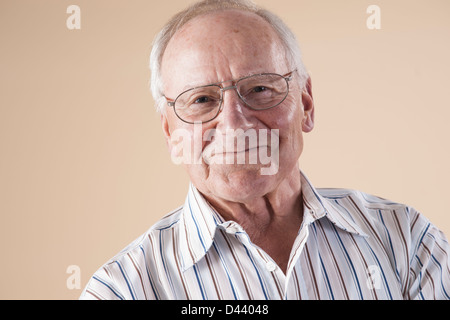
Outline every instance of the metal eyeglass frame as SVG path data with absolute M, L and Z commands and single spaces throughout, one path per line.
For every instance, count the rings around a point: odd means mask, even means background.
M 186 123 L 192 124 L 199 123 L 205 123 L 209 122 L 213 120 L 218 116 L 222 109 L 223 103 L 223 92 L 229 90 L 234 89 L 237 93 L 242 102 L 250 109 L 258 111 L 267 110 L 275 107 L 282 103 L 285 100 L 289 93 L 289 82 L 292 78 L 294 72 L 298 70 L 294 68 L 294 70 L 284 75 L 282 75 L 275 73 L 263 73 L 251 75 L 234 80 L 227 80 L 220 82 L 191 88 L 184 91 L 178 95 L 176 99 L 171 99 L 164 96 L 167 102 L 168 106 L 173 107 L 176 115 L 180 120 Z M 237 84 L 241 81 L 253 77 L 264 75 L 275 75 L 280 77 L 286 80 L 287 88 L 286 94 L 280 102 L 273 106 L 261 109 L 257 109 L 250 106 L 245 101 L 242 97 L 237 89 Z M 193 122 L 182 119 L 178 114 L 175 109 L 175 104 L 178 98 L 185 93 L 189 91 L 201 88 L 209 87 L 216 86 L 220 89 L 221 93 L 220 98 L 220 103 L 217 112 L 210 120 L 204 121 Z M 232 86 L 223 87 L 224 82 L 232 82 Z

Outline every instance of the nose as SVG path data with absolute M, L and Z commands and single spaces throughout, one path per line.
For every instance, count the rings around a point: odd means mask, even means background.
M 218 121 L 217 127 L 222 130 L 233 129 L 243 129 L 244 131 L 253 127 L 252 119 L 251 110 L 245 106 L 244 102 L 240 98 L 236 90 L 236 86 L 230 86 L 222 89 L 223 93 L 222 98 L 223 99 L 221 109 L 222 109 L 217 119 Z

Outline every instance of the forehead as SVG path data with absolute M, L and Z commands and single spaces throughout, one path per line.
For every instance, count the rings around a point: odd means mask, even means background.
M 284 48 L 277 34 L 269 23 L 254 13 L 234 10 L 226 10 L 197 17 L 185 24 L 171 39 L 163 56 L 162 65 L 162 74 L 165 84 L 169 76 L 171 84 L 175 80 L 190 85 L 200 85 L 245 76 L 253 73 L 270 72 L 285 72 L 283 65 L 286 65 Z
M 187 40 L 192 39 L 205 38 L 221 36 L 228 38 L 233 38 L 233 36 L 240 35 L 246 37 L 257 36 L 261 36 L 265 39 L 273 39 L 277 38 L 275 31 L 269 23 L 261 17 L 254 13 L 232 9 L 219 11 L 205 14 L 195 17 L 184 25 L 176 32 L 171 41 L 178 41 L 181 39 Z

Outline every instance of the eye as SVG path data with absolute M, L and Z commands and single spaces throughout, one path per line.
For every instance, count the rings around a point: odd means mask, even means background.
M 210 102 L 212 100 L 208 97 L 206 96 L 202 96 L 198 98 L 193 102 L 196 103 L 201 104 Z
M 258 87 L 254 87 L 252 91 L 256 93 L 259 93 L 267 90 L 267 87 L 261 86 L 256 86 Z

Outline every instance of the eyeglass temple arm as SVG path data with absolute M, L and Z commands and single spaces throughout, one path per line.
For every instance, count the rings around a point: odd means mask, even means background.
M 175 101 L 168 98 L 164 96 L 165 100 L 166 99 L 168 106 L 173 107 L 174 107 Z
M 294 70 L 282 76 L 284 78 L 288 81 L 290 81 L 292 79 L 293 75 L 293 73 L 297 71 L 297 69 L 294 69 Z

